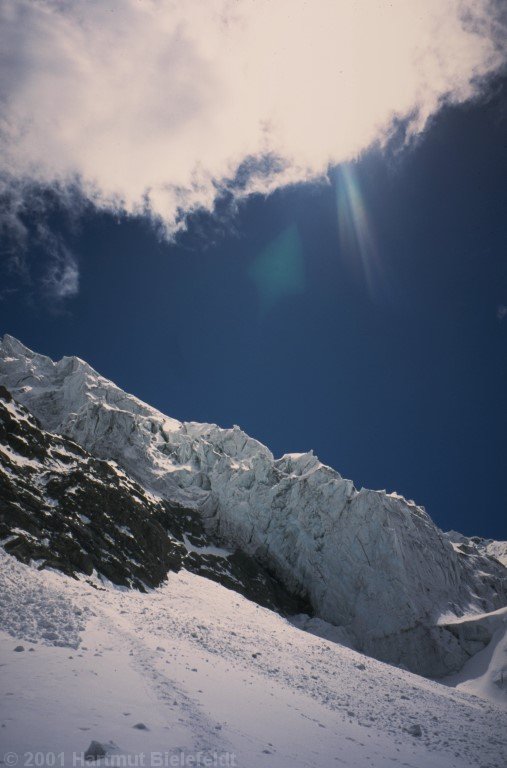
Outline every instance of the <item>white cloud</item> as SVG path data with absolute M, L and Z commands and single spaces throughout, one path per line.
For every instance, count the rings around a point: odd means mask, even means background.
M 44 249 L 46 257 L 46 265 L 45 272 L 42 278 L 42 286 L 48 298 L 60 301 L 76 295 L 79 289 L 79 270 L 76 258 L 59 236 L 55 235 L 45 223 L 39 222 L 36 227 L 35 240 L 38 246 Z
M 162 218 L 170 233 L 186 213 L 201 206 L 211 209 L 218 191 L 243 168 L 263 171 L 247 173 L 243 192 L 268 191 L 288 183 L 318 178 L 333 164 L 352 159 L 374 142 L 385 143 L 396 120 L 409 119 L 409 135 L 420 132 L 443 102 L 463 102 L 479 94 L 485 79 L 504 65 L 505 51 L 497 4 L 484 0 L 319 0 L 98 0 L 0 0 L 0 160 L 3 179 L 48 184 L 80 181 L 87 197 L 99 205 L 135 212 L 145 210 Z M 61 290 L 73 292 L 73 280 L 62 277 Z
M 88 206 L 78 185 L 69 183 L 63 186 L 53 183 L 49 189 L 24 179 L 4 178 L 0 177 L 0 244 L 2 289 L 0 293 L 0 301 L 17 292 L 22 285 L 26 300 L 31 301 L 41 288 L 43 297 L 50 302 L 50 306 L 58 309 L 61 301 L 77 294 L 79 287 L 79 269 L 76 257 L 65 242 L 69 235 L 76 235 L 78 220 Z M 50 222 L 57 216 L 60 222 L 60 228 L 65 231 L 65 237 L 53 231 Z
M 67 299 L 77 294 L 79 287 L 79 272 L 76 260 L 70 251 L 63 249 L 51 263 L 43 282 L 44 287 L 45 287 L 50 298 L 61 299 Z

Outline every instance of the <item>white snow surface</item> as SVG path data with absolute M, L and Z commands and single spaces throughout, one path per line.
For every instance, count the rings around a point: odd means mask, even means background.
M 105 745 L 108 755 L 96 765 L 150 765 L 223 765 L 241 768 L 331 768 L 394 768 L 503 768 L 507 764 L 506 713 L 497 705 L 361 655 L 356 651 L 296 629 L 288 621 L 215 583 L 184 571 L 170 574 L 167 584 L 147 594 L 105 586 L 97 580 L 77 581 L 56 572 L 28 567 L 0 550 L 0 674 L 2 679 L 1 756 L 15 753 L 23 766 L 29 753 L 58 753 L 57 765 L 83 765 L 78 761 L 93 739 Z
M 479 537 L 468 537 L 458 532 L 450 530 L 445 534 L 452 543 L 457 544 L 464 544 L 476 548 L 478 551 L 495 558 L 505 566 L 507 567 L 507 541 L 498 541 L 491 539 L 487 539 Z
M 502 541 L 486 540 L 484 545 L 484 549 L 487 554 L 494 557 L 505 566 L 507 567 L 507 541 Z
M 492 636 L 491 640 L 487 646 L 472 657 L 457 674 L 448 677 L 444 682 L 457 688 L 495 702 L 507 710 L 507 608 L 485 615 L 479 619 L 481 625 L 489 624 Z M 467 619 L 465 618 L 455 624 L 467 624 Z
M 199 509 L 213 532 L 228 545 L 237 546 L 268 564 L 290 590 L 307 593 L 318 617 L 341 627 L 355 647 L 426 675 L 444 675 L 459 669 L 469 656 L 456 639 L 438 625 L 441 615 L 458 617 L 466 613 L 493 611 L 505 605 L 505 576 L 501 565 L 483 557 L 478 568 L 476 558 L 462 556 L 421 507 L 395 494 L 354 488 L 353 483 L 319 461 L 311 452 L 274 458 L 269 449 L 237 428 L 223 429 L 213 424 L 183 423 L 168 417 L 118 388 L 77 357 L 65 357 L 58 362 L 33 352 L 7 334 L 0 343 L 0 382 L 40 420 L 45 429 L 67 435 L 97 456 L 115 461 L 151 492 Z

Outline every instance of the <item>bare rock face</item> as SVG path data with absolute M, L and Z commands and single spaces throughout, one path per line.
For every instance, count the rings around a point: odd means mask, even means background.
M 293 595 L 308 596 L 316 616 L 340 627 L 357 649 L 426 675 L 443 675 L 460 668 L 470 655 L 469 649 L 445 624 L 467 612 L 485 613 L 501 607 L 506 603 L 506 568 L 484 550 L 460 551 L 434 524 L 424 509 L 396 494 L 358 489 L 334 470 L 320 463 L 313 454 L 290 454 L 276 460 L 268 449 L 236 427 L 225 430 L 210 424 L 183 423 L 167 417 L 119 389 L 78 358 L 64 358 L 56 363 L 32 352 L 10 336 L 5 336 L 0 346 L 0 382 L 39 419 L 44 428 L 66 436 L 98 458 L 115 461 L 148 492 L 198 514 L 210 536 L 219 538 L 252 562 L 261 563 Z
M 0 387 L 0 540 L 6 551 L 24 563 L 35 562 L 39 568 L 52 567 L 72 576 L 97 574 L 115 584 L 142 590 L 158 586 L 166 578 L 169 571 L 177 571 L 182 567 L 217 581 L 268 607 L 287 613 L 307 609 L 307 603 L 290 595 L 283 586 L 250 557 L 218 547 L 205 531 L 199 512 L 153 497 L 113 462 L 97 459 L 68 438 L 46 432 L 26 408 L 15 401 L 4 387 Z
M 0 534 L 6 550 L 25 563 L 34 560 L 44 567 L 54 567 L 72 576 L 79 572 L 89 575 L 95 570 L 116 584 L 144 589 L 158 585 L 170 570 L 179 569 L 187 553 L 183 544 L 168 533 L 162 522 L 169 522 L 170 508 L 150 499 L 139 485 L 110 463 L 96 459 L 79 446 L 66 438 L 43 431 L 35 419 L 25 408 L 14 401 L 5 388 L 0 387 L 0 494 L 3 502 L 0 514 Z

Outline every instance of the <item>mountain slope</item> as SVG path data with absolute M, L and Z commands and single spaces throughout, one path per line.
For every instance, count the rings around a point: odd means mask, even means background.
M 0 658 L 4 696 L 1 716 L 2 752 L 65 753 L 57 765 L 85 765 L 78 760 L 93 740 L 103 744 L 111 760 L 100 765 L 170 768 L 174 766 L 224 766 L 232 768 L 332 768 L 392 768 L 403 765 L 415 768 L 504 768 L 507 762 L 506 711 L 495 705 L 364 656 L 352 650 L 297 630 L 281 617 L 208 580 L 184 571 L 170 574 L 166 584 L 147 594 L 105 586 L 92 578 L 90 584 L 50 571 L 37 571 L 0 552 Z M 20 644 L 25 651 L 13 652 Z
M 463 634 L 467 633 L 473 637 L 477 635 L 477 630 L 488 627 L 491 639 L 487 646 L 472 657 L 458 673 L 445 679 L 445 683 L 467 692 L 498 703 L 507 709 L 507 607 L 489 614 L 471 623 L 464 620 L 455 622 L 455 628 Z
M 40 568 L 56 568 L 71 576 L 97 574 L 117 585 L 140 589 L 153 588 L 166 579 L 168 571 L 188 570 L 218 581 L 263 605 L 288 614 L 307 609 L 307 603 L 291 595 L 252 558 L 242 553 L 223 550 L 205 532 L 198 512 L 153 497 L 114 464 L 94 457 L 69 439 L 44 431 L 27 409 L 15 402 L 6 389 L 0 386 L 0 541 L 5 550 L 23 562 L 35 561 Z
M 449 531 L 445 534 L 452 543 L 455 549 L 464 553 L 468 553 L 477 551 L 480 553 L 494 558 L 507 567 L 507 541 L 497 541 L 476 536 L 468 537 L 455 531 Z
M 147 490 L 200 513 L 208 532 L 250 555 L 273 572 L 291 594 L 307 595 L 317 616 L 341 627 L 358 649 L 426 675 L 443 675 L 459 669 L 471 654 L 488 643 L 487 631 L 473 646 L 453 631 L 452 621 L 466 613 L 484 614 L 506 605 L 506 568 L 481 551 L 465 552 L 456 550 L 423 509 L 395 494 L 356 489 L 336 471 L 321 464 L 313 454 L 287 455 L 276 461 L 269 450 L 236 427 L 226 430 L 210 424 L 182 423 L 169 418 L 119 389 L 78 358 L 64 358 L 57 363 L 28 349 L 8 335 L 0 343 L 0 382 L 40 420 L 45 429 L 68 436 L 96 456 L 115 461 Z

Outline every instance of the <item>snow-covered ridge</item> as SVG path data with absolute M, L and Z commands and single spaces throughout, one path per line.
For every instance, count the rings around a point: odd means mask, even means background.
M 476 536 L 468 537 L 455 531 L 449 531 L 445 533 L 447 537 L 453 544 L 455 549 L 467 552 L 476 550 L 483 554 L 496 558 L 500 562 L 507 567 L 507 541 L 497 541 Z
M 318 616 L 344 628 L 356 648 L 424 674 L 439 675 L 459 669 L 471 654 L 440 621 L 441 615 L 458 617 L 466 613 L 486 613 L 506 604 L 506 568 L 479 550 L 467 554 L 456 550 L 423 509 L 395 494 L 355 489 L 353 483 L 322 463 L 312 454 L 289 454 L 275 461 L 271 451 L 236 427 L 225 430 L 211 424 L 183 423 L 171 419 L 119 389 L 78 358 L 67 357 L 56 363 L 25 348 L 20 342 L 6 335 L 0 345 L 0 383 L 37 416 L 45 428 L 68 436 L 99 457 L 113 459 L 151 492 L 199 510 L 211 531 L 268 565 L 292 592 L 307 593 Z

